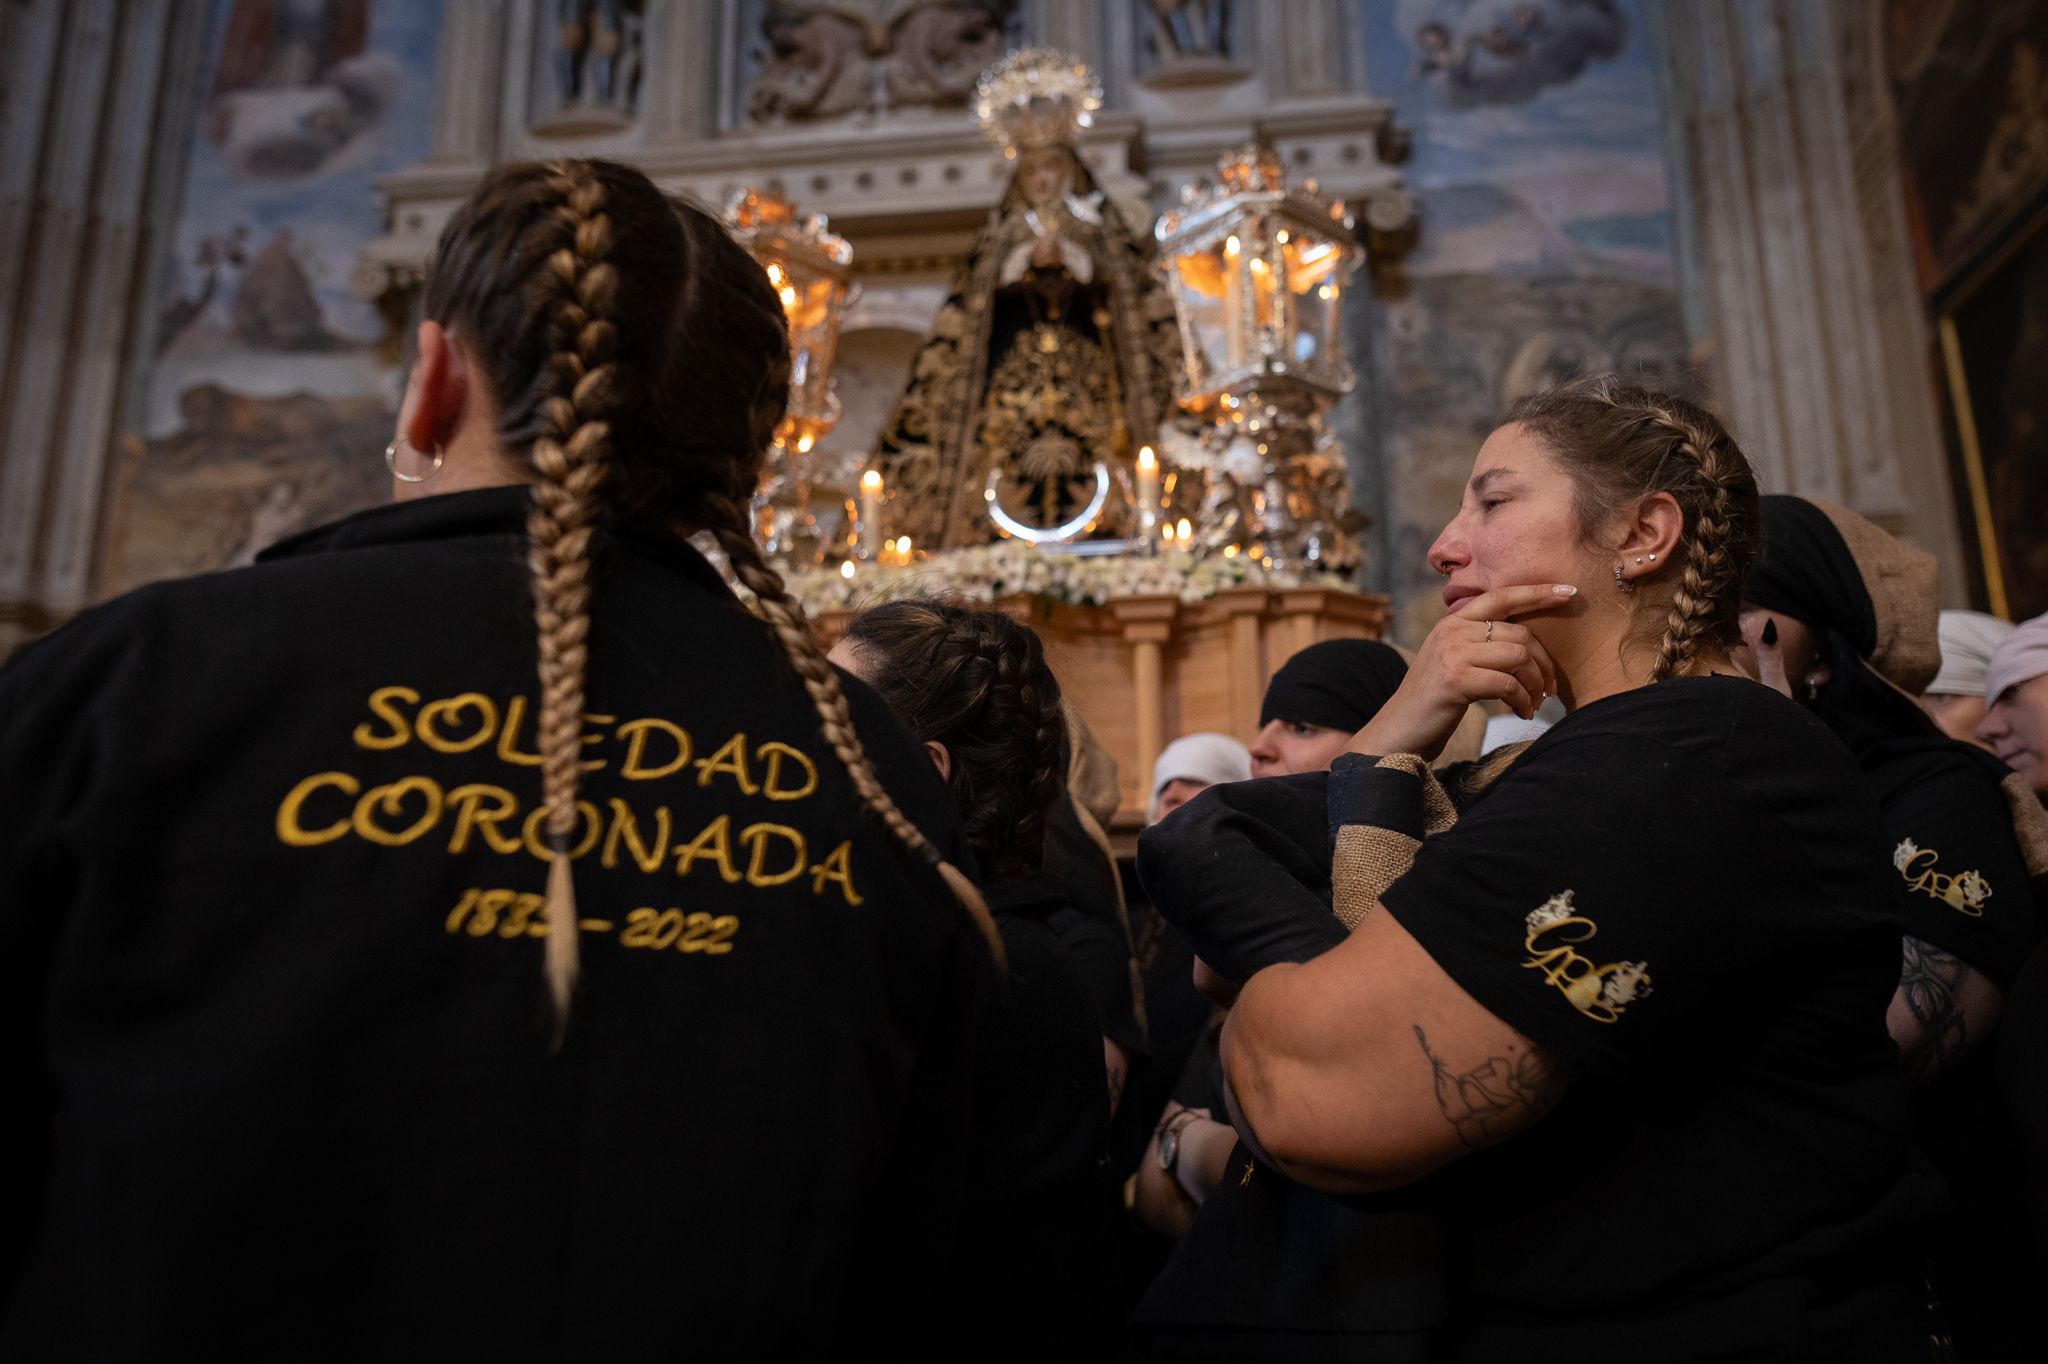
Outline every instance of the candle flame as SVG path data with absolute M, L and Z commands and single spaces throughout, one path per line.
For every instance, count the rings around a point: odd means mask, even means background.
M 842 577 L 846 579 L 852 579 L 855 575 L 855 565 L 851 559 L 842 562 L 840 572 Z
M 1157 469 L 1157 458 L 1151 446 L 1141 446 L 1138 456 L 1138 467 L 1148 473 Z
M 878 470 L 870 469 L 861 474 L 860 485 L 863 491 L 869 493 L 879 493 L 883 486 L 883 478 Z
M 1177 539 L 1184 542 L 1191 538 L 1192 528 L 1189 519 L 1181 518 L 1177 524 Z
M 1227 237 L 1225 245 L 1225 252 L 1227 256 L 1235 256 L 1239 254 L 1241 249 L 1239 238 L 1234 234 Z

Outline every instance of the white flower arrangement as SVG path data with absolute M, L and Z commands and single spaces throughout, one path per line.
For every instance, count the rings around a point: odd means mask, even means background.
M 1047 551 L 1020 541 L 1007 540 L 985 545 L 933 552 L 905 565 L 857 563 L 850 577 L 838 568 L 813 570 L 790 576 L 787 586 L 808 613 L 843 611 L 899 598 L 949 595 L 980 603 L 1014 595 L 1033 595 L 1068 604 L 1100 605 L 1114 599 L 1145 596 L 1174 596 L 1186 603 L 1198 603 L 1228 589 L 1244 586 L 1349 588 L 1351 584 L 1341 575 L 1270 568 L 1244 555 L 1199 557 L 1180 550 L 1152 555 L 1080 555 Z

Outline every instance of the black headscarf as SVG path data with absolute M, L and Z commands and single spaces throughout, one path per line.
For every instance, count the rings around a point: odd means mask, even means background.
M 1815 629 L 1836 633 L 1849 644 L 1857 657 L 1868 659 L 1878 648 L 1875 606 L 1860 569 L 1840 530 L 1818 505 L 1796 496 L 1771 495 L 1761 498 L 1763 545 L 1744 584 L 1745 600 L 1795 618 Z
M 1275 720 L 1353 731 L 1362 729 L 1401 684 L 1408 664 L 1394 647 L 1374 640 L 1342 639 L 1316 643 L 1292 655 L 1273 677 L 1266 691 L 1260 717 L 1261 727 Z
M 1966 759 L 1995 777 L 2004 769 L 1994 758 L 1944 735 L 1901 685 L 1917 690 L 1926 676 L 1890 678 L 1882 649 L 1894 629 L 1884 626 L 1870 584 L 1875 575 L 1891 598 L 1888 609 L 1925 617 L 1929 629 L 1938 616 L 1931 573 L 1925 580 L 1925 600 L 1909 600 L 1904 573 L 1885 573 L 1880 566 L 1859 562 L 1834 515 L 1812 501 L 1785 494 L 1761 498 L 1762 550 L 1745 581 L 1743 596 L 1748 602 L 1797 619 L 1814 632 L 1832 677 L 1810 706 L 1869 771 L 1919 759 Z M 1887 538 L 1854 517 L 1862 539 Z M 1902 555 L 1920 553 L 1892 540 L 1888 547 Z M 1930 672 L 1915 661 L 1900 671 Z M 1866 559 L 1883 551 L 1866 548 Z

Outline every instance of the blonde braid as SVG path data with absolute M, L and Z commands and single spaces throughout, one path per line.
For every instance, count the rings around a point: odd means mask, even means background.
M 1000 966 L 1006 958 L 992 915 L 975 884 L 948 861 L 894 802 L 875 774 L 855 726 L 837 674 L 819 646 L 800 605 L 788 593 L 782 578 L 767 564 L 751 534 L 751 519 L 744 499 L 730 496 L 707 497 L 712 531 L 740 582 L 754 595 L 756 613 L 769 625 L 810 697 L 828 741 L 864 803 L 905 846 L 932 864 L 976 923 Z
M 618 276 L 608 261 L 613 229 L 604 211 L 602 185 L 586 164 L 569 162 L 551 168 L 564 203 L 557 213 L 568 242 L 548 255 L 543 268 L 558 293 L 549 322 L 552 351 L 547 364 L 554 392 L 541 403 L 542 428 L 530 453 L 537 476 L 527 526 L 538 632 L 540 701 L 537 728 L 550 855 L 545 961 L 559 1044 L 578 976 L 580 930 L 570 864 L 571 839 L 577 822 L 590 617 L 590 548 L 609 451 L 609 413 L 616 404 L 614 355 L 618 338 L 611 318 Z
M 1673 452 L 1691 463 L 1697 471 L 1705 494 L 1687 540 L 1687 558 L 1673 597 L 1651 678 L 1654 683 L 1684 674 L 1698 656 L 1703 644 L 1712 642 L 1720 624 L 1723 603 L 1739 579 L 1740 569 L 1727 544 L 1735 523 L 1731 482 L 1736 470 L 1718 433 L 1697 426 L 1666 406 L 1650 406 L 1644 414 L 1670 435 Z

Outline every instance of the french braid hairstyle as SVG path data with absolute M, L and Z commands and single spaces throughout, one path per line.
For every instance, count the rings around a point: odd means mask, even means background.
M 1521 424 L 1540 439 L 1573 480 L 1579 524 L 1590 531 L 1646 496 L 1670 493 L 1684 517 L 1680 548 L 1654 575 L 1644 575 L 1644 607 L 1664 611 L 1650 680 L 1654 682 L 1685 674 L 1701 654 L 1738 646 L 1741 584 L 1759 543 L 1759 493 L 1751 465 L 1722 423 L 1700 405 L 1609 375 L 1582 379 L 1524 398 L 1511 407 L 1505 421 Z
M 1035 632 L 999 612 L 940 601 L 898 600 L 856 615 L 844 634 L 861 665 L 858 670 L 918 740 L 943 743 L 951 759 L 948 783 L 979 861 L 992 879 L 1026 879 L 1041 870 L 1049 813 L 1065 793 L 1068 739 L 1060 689 Z
M 996 930 L 978 893 L 901 812 L 873 774 L 833 671 L 802 613 L 752 541 L 748 504 L 789 395 L 790 365 L 784 314 L 764 272 L 711 214 L 666 196 L 638 170 L 604 160 L 505 165 L 490 172 L 445 228 L 428 272 L 422 314 L 464 338 L 499 409 L 499 443 L 529 463 L 533 497 L 527 528 L 539 655 L 538 739 L 550 856 L 545 970 L 558 1028 L 565 1027 L 579 969 L 578 928 L 569 850 L 578 822 L 593 556 L 606 515 L 644 514 L 711 529 L 806 690 L 829 742 L 863 801 L 907 848 L 934 865 L 993 946 Z

